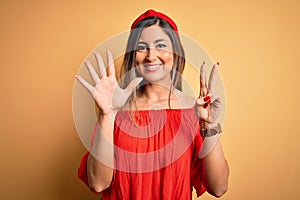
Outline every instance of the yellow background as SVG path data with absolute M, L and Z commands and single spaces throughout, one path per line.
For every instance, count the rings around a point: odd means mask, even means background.
M 158 0 L 144 1 L 140 0 L 112 1 L 33 1 L 1 0 L 0 5 L 0 42 L 1 54 L 0 81 L 1 93 L 0 108 L 1 112 L 0 127 L 1 134 L 0 139 L 1 164 L 0 171 L 0 199 L 61 200 L 98 199 L 76 177 L 79 162 L 85 150 L 76 132 L 72 116 L 72 91 L 75 75 L 83 60 L 94 47 L 112 35 L 128 30 L 132 21 L 141 13 L 150 8 L 165 12 L 175 20 L 181 32 L 194 39 L 205 48 L 213 60 L 220 61 L 220 71 L 225 85 L 227 101 L 225 127 L 221 140 L 231 171 L 228 191 L 221 199 L 236 200 L 299 199 L 300 159 L 298 143 L 300 138 L 299 123 L 299 68 L 300 2 L 296 0 L 266 1 L 200 1 L 182 0 L 178 1 Z M 201 199 L 214 199 L 206 193 Z

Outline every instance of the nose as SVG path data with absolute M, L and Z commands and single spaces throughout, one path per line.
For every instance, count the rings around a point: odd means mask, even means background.
M 157 58 L 157 52 L 155 48 L 150 48 L 152 47 L 148 48 L 147 53 L 147 54 L 146 58 L 148 62 L 151 62 L 156 60 Z

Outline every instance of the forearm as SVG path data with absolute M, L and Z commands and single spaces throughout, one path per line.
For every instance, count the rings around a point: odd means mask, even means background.
M 229 169 L 227 162 L 225 159 L 221 145 L 218 139 L 216 143 L 210 152 L 209 152 L 207 156 L 203 158 L 203 173 L 202 178 L 205 186 L 208 192 L 213 195 L 217 197 L 219 197 L 223 195 L 227 190 L 228 185 Z M 214 136 L 217 137 L 219 136 Z
M 100 192 L 105 189 L 109 187 L 113 176 L 114 159 L 113 142 L 113 137 L 114 123 L 115 113 L 111 113 L 106 115 L 99 118 L 99 130 L 96 134 L 93 143 L 90 154 L 87 161 L 87 171 L 89 186 L 95 190 L 95 191 Z

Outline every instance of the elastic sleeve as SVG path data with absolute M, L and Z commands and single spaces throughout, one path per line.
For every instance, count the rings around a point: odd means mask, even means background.
M 192 163 L 191 168 L 191 182 L 192 186 L 196 189 L 197 197 L 198 197 L 203 194 L 206 190 L 205 186 L 204 186 L 202 181 L 203 167 L 202 168 L 203 159 L 198 156 L 203 142 L 203 138 L 200 134 L 200 130 L 195 137 L 194 144 L 194 151 Z

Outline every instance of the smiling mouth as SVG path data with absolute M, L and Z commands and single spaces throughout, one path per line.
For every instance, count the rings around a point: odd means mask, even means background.
M 150 65 L 144 65 L 144 67 L 145 67 L 147 71 L 153 72 L 158 70 L 162 65 L 163 64 L 152 64 Z

